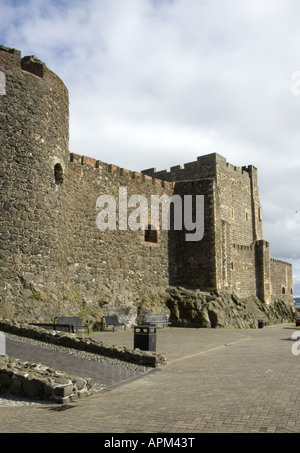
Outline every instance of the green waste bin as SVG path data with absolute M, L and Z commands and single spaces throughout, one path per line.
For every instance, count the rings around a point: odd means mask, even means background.
M 134 349 L 138 349 L 146 351 L 150 351 L 155 352 L 156 350 L 156 328 L 151 326 L 134 326 Z

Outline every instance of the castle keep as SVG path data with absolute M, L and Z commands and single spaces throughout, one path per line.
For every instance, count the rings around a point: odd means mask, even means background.
M 0 237 L 1 278 L 0 309 L 24 319 L 47 321 L 58 315 L 88 315 L 96 319 L 103 313 L 118 313 L 128 324 L 133 323 L 140 306 L 145 299 L 158 302 L 168 286 L 179 286 L 203 291 L 226 290 L 242 297 L 253 295 L 268 304 L 277 298 L 289 301 L 292 297 L 292 268 L 290 264 L 270 258 L 269 244 L 263 238 L 262 217 L 256 168 L 252 166 L 238 168 L 226 162 L 225 158 L 215 153 L 198 157 L 196 161 L 164 171 L 157 172 L 154 168 L 139 172 L 131 171 L 87 157 L 84 149 L 81 156 L 69 152 L 69 106 L 68 91 L 60 79 L 35 57 L 24 57 L 15 49 L 0 47 L 0 72 L 5 75 L 5 94 L 0 96 L 0 177 L 0 208 L 1 214 Z M 185 230 L 163 230 L 154 225 L 157 230 L 114 230 L 100 231 L 96 225 L 96 202 L 99 196 L 105 194 L 118 198 L 119 187 L 126 187 L 128 195 L 144 195 L 149 200 L 152 195 L 204 195 L 204 235 L 202 240 L 194 242 L 185 241 Z

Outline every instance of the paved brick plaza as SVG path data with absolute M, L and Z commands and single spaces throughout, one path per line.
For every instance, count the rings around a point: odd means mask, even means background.
M 296 343 L 290 339 L 294 330 L 281 325 L 250 330 L 163 328 L 156 331 L 157 352 L 166 352 L 169 364 L 156 371 L 145 374 L 137 379 L 120 376 L 118 386 L 114 380 L 107 381 L 108 390 L 72 403 L 71 408 L 63 411 L 53 411 L 49 404 L 27 405 L 0 407 L 0 433 L 67 433 L 78 432 L 103 433 L 300 433 L 299 377 L 300 373 L 300 356 L 292 353 L 292 345 Z M 108 343 L 121 344 L 133 347 L 133 330 L 104 332 L 93 334 Z M 46 356 L 41 348 L 35 360 L 43 362 Z M 69 363 L 67 355 L 63 360 L 67 372 Z M 77 365 L 79 374 L 81 365 L 79 359 Z M 87 369 L 82 368 L 82 373 L 88 373 Z M 20 355 L 23 346 L 20 342 Z

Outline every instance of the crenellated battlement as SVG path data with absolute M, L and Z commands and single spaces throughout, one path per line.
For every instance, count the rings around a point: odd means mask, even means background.
M 174 190 L 175 183 L 166 181 L 144 174 L 140 172 L 133 171 L 111 164 L 82 155 L 79 155 L 74 153 L 70 153 L 70 162 L 80 167 L 88 166 L 94 168 L 95 170 L 99 169 L 103 170 L 108 173 L 115 176 L 124 178 L 124 184 L 129 182 L 127 180 L 133 180 L 138 183 L 147 183 L 151 182 L 152 184 L 170 191 Z
M 199 169 L 198 161 L 194 161 L 180 165 L 173 166 L 168 169 L 157 171 L 156 168 L 151 168 L 144 170 L 142 170 L 142 174 L 154 177 L 161 179 L 172 180 L 170 179 L 178 180 L 182 180 L 186 172 L 191 173 L 196 175 Z M 194 179 L 193 177 L 189 179 Z
M 237 244 L 233 243 L 232 246 L 234 249 L 239 250 L 248 250 L 248 251 L 257 249 L 255 248 L 257 247 L 262 248 L 269 249 L 269 242 L 268 242 L 264 240 L 258 240 L 249 245 Z M 276 259 L 275 261 L 277 261 Z
M 60 78 L 56 74 L 49 70 L 45 63 L 40 60 L 34 55 L 21 57 L 21 52 L 17 49 L 5 47 L 0 45 L 0 68 L 3 68 L 4 71 L 19 70 L 27 72 L 40 78 L 44 80 L 46 84 L 47 84 L 53 88 L 56 88 L 58 84 L 61 88 L 62 84 L 66 93 L 67 90 Z
M 250 173 L 250 168 L 256 168 L 252 166 L 245 166 L 241 167 L 235 166 L 233 164 L 226 162 L 226 166 L 228 170 L 232 171 L 234 174 L 244 176 L 242 175 L 246 175 L 249 179 Z
M 270 248 L 270 245 L 268 241 L 262 240 L 257 240 L 256 243 L 259 247 L 262 247 L 268 249 Z
M 5 69 L 9 70 L 10 69 L 20 69 L 21 67 L 21 52 L 18 50 L 0 45 L 0 66 L 1 66 Z
M 253 172 L 257 169 L 251 165 L 241 167 L 235 166 L 227 162 L 225 158 L 217 153 L 213 153 L 201 156 L 198 156 L 196 161 L 189 162 L 182 165 L 171 166 L 170 169 L 166 169 L 157 171 L 156 168 L 151 168 L 143 170 L 142 173 L 146 175 L 169 181 L 177 181 L 195 179 L 200 179 L 208 177 L 212 177 L 217 178 L 218 171 L 232 172 L 236 176 L 246 177 L 248 181 L 252 171 Z
M 232 244 L 232 247 L 237 250 L 241 250 L 252 251 L 255 249 L 255 244 L 247 245 L 236 244 Z
M 292 268 L 292 264 L 289 263 L 285 261 L 272 258 L 270 258 L 271 263 L 278 264 L 280 264 L 288 266 L 288 267 Z

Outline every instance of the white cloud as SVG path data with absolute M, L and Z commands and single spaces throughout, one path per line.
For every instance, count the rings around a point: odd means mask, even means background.
M 273 257 L 294 261 L 295 293 L 300 296 L 300 276 L 299 221 L 294 211 L 300 211 L 299 195 L 300 191 L 299 125 L 300 97 L 293 94 L 293 74 L 300 70 L 300 62 L 298 45 L 300 36 L 299 23 L 300 3 L 296 0 L 273 0 L 265 3 L 260 0 L 109 0 L 29 0 L 25 2 L 0 0 L 1 22 L 0 40 L 2 44 L 20 49 L 23 55 L 35 54 L 63 79 L 70 92 L 70 147 L 72 151 L 135 170 L 151 167 L 161 169 L 195 160 L 198 155 L 217 152 L 225 156 L 229 162 L 239 166 L 252 164 L 258 167 L 263 210 L 265 239 L 270 240 Z

